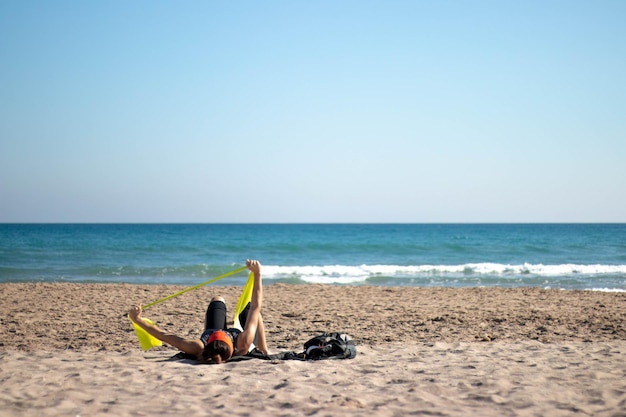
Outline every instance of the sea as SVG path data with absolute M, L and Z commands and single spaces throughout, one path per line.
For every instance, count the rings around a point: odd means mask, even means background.
M 626 291 L 626 224 L 0 224 L 0 282 L 55 282 L 195 285 L 243 266 L 247 258 L 257 259 L 263 264 L 264 284 L 284 283 L 299 284 L 444 287 L 536 287 L 567 290 Z M 245 271 L 219 281 L 219 285 L 241 285 L 248 276 Z

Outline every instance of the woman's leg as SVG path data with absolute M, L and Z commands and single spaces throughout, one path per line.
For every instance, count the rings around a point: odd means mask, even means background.
M 263 320 L 261 314 L 257 328 L 257 332 L 255 336 L 254 343 L 259 350 L 261 350 L 264 354 L 268 354 L 268 351 L 266 343 L 265 332 Z M 245 328 L 245 326 L 250 308 L 250 303 L 249 303 L 239 315 L 239 320 L 242 327 Z
M 206 313 L 205 320 L 205 326 L 204 330 L 211 329 L 226 329 L 226 317 L 227 313 L 225 301 L 221 296 L 215 296 L 211 301 L 208 306 Z
M 259 317 L 259 322 L 257 328 L 257 332 L 255 340 L 255 344 L 258 349 L 266 355 L 270 354 L 269 353 L 266 342 L 265 332 L 263 320 L 261 314 Z
M 242 328 L 245 328 L 245 326 L 250 308 L 250 304 L 249 302 L 239 315 L 239 321 L 241 325 Z

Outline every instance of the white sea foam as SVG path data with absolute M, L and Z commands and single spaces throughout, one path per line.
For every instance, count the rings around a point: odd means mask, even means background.
M 338 265 L 310 266 L 264 266 L 264 276 L 268 279 L 300 279 L 309 283 L 332 284 L 350 284 L 364 282 L 369 279 L 376 278 L 404 279 L 421 280 L 431 283 L 441 279 L 470 280 L 486 283 L 487 280 L 495 284 L 500 280 L 504 281 L 515 280 L 520 283 L 527 281 L 541 279 L 543 283 L 549 285 L 554 280 L 576 280 L 580 282 L 575 287 L 592 289 L 591 283 L 604 277 L 610 277 L 617 280 L 618 286 L 626 283 L 626 265 L 590 265 L 570 264 L 554 265 L 532 264 L 525 263 L 516 265 L 492 263 L 470 263 L 459 265 L 362 265 L 358 266 Z M 606 284 L 598 282 L 601 286 Z
M 570 264 L 554 265 L 532 264 L 525 263 L 517 265 L 490 263 L 470 263 L 459 265 L 364 265 L 357 266 L 335 265 L 313 266 L 264 266 L 265 275 L 271 277 L 306 276 L 374 276 L 378 275 L 393 276 L 401 276 L 415 274 L 455 273 L 478 274 L 532 274 L 544 276 L 551 276 L 585 274 L 626 274 L 626 265 L 588 265 Z

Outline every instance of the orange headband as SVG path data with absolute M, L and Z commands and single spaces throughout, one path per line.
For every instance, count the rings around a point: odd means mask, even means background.
M 225 332 L 222 330 L 217 330 L 212 333 L 207 342 L 207 344 L 209 344 L 214 341 L 219 340 L 224 342 L 230 347 L 231 356 L 234 351 L 232 338 Z

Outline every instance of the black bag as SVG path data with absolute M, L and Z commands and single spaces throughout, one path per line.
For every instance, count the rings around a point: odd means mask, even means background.
M 333 359 L 351 359 L 355 357 L 357 353 L 356 346 L 351 337 L 344 333 L 335 332 L 329 333 L 326 332 L 311 339 L 304 344 L 304 358 L 308 360 Z

